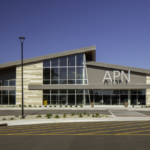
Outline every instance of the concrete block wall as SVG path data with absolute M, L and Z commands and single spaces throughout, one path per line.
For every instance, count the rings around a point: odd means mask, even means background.
M 43 78 L 43 62 L 38 62 L 40 63 L 29 64 L 24 66 L 23 69 L 23 75 L 24 95 L 24 104 L 27 105 L 42 105 L 43 103 L 43 91 L 41 90 L 28 90 L 28 85 L 31 84 L 42 84 Z M 19 67 L 16 67 L 16 103 L 17 105 L 22 103 L 22 71 L 21 66 L 17 66 Z
M 150 89 L 147 89 L 146 92 L 146 105 L 150 105 Z M 146 78 L 146 84 L 150 84 L 150 75 L 147 75 Z

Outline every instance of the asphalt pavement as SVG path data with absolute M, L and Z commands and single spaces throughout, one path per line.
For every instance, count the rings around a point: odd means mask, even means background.
M 150 144 L 150 121 L 133 121 L 128 122 L 122 121 L 116 122 L 95 122 L 73 123 L 60 123 L 50 124 L 32 125 L 22 126 L 0 127 L 0 147 L 4 150 L 20 150 L 18 149 L 24 150 L 28 149 L 29 150 L 50 150 L 48 149 L 57 150 L 59 149 L 64 150 L 85 150 L 83 149 L 90 150 L 112 150 L 110 149 L 119 150 L 130 150 L 128 149 L 137 150 L 149 150 Z

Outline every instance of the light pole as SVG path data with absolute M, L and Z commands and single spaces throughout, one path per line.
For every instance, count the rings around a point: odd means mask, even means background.
M 25 39 L 25 37 L 19 37 L 19 39 L 21 43 L 21 53 L 22 67 L 22 118 L 25 118 L 24 113 L 24 109 L 23 96 L 23 43 Z

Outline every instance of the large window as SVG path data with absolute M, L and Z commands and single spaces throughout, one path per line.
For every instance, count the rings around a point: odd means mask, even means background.
M 16 103 L 16 95 L 15 90 L 1 90 L 0 93 L 0 105 L 15 105 Z
M 88 84 L 87 77 L 85 59 L 85 55 L 83 54 L 76 54 L 78 55 L 73 55 L 65 57 L 57 58 L 59 59 L 54 59 L 43 61 L 43 84 Z
M 0 86 L 16 86 L 16 80 L 0 80 Z

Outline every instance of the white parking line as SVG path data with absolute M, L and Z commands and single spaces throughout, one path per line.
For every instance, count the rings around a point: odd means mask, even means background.
M 113 117 L 117 117 L 109 110 L 108 110 L 111 114 Z

